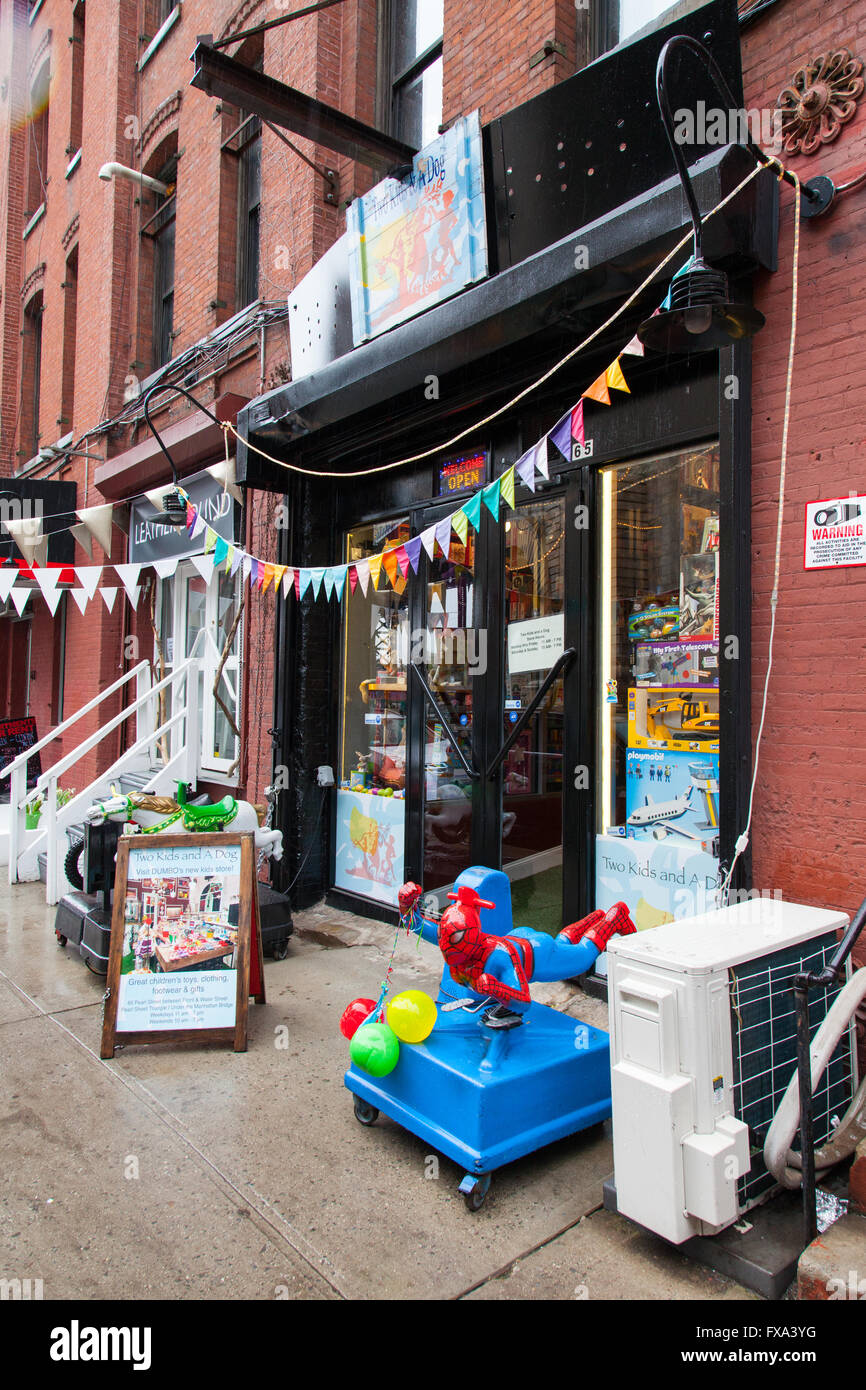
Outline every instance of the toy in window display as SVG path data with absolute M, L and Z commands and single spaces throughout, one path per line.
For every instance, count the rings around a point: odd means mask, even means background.
M 420 910 L 421 887 L 409 883 L 400 892 L 401 923 L 441 949 L 445 961 L 432 1029 L 423 1041 L 401 1041 L 394 1057 L 389 1053 L 387 1075 L 380 1068 L 378 1055 L 386 1040 L 370 1034 L 372 1066 L 365 1066 L 365 1028 L 386 1029 L 382 1005 L 391 966 L 379 1002 L 353 1038 L 352 1062 L 343 1079 L 354 1098 L 356 1118 L 365 1125 L 374 1124 L 380 1110 L 466 1170 L 459 1188 L 470 1210 L 478 1210 L 486 1196 L 492 1171 L 551 1142 L 601 1123 L 611 1114 L 608 1034 L 530 999 L 530 982 L 563 980 L 588 971 L 612 936 L 636 931 L 624 903 L 606 912 L 598 909 L 553 937 L 526 927 L 513 927 L 510 883 L 504 872 L 475 866 L 460 873 L 441 921 Z

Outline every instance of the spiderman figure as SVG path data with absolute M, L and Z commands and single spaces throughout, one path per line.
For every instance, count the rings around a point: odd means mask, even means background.
M 619 902 L 606 912 L 598 908 L 581 920 L 565 927 L 555 938 L 527 927 L 519 927 L 504 935 L 489 934 L 482 930 L 479 908 L 493 909 L 495 904 L 480 897 L 474 888 L 462 885 L 448 896 L 454 905 L 446 909 L 438 925 L 421 915 L 417 905 L 423 889 L 410 881 L 399 891 L 399 904 L 402 917 L 411 917 L 425 939 L 437 942 L 454 980 L 480 998 L 493 997 L 514 1013 L 524 1013 L 530 1002 L 529 981 L 559 981 L 586 972 L 614 934 L 627 935 L 636 931 L 625 903 Z

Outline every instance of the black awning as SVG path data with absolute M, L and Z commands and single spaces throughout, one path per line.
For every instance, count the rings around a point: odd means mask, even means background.
M 348 353 L 318 371 L 254 400 L 239 414 L 239 432 L 266 451 L 290 460 L 301 452 L 307 461 L 319 460 L 341 437 L 350 435 L 366 411 L 380 409 L 407 391 L 419 389 L 431 373 L 439 377 L 471 367 L 478 377 L 481 392 L 484 360 L 568 331 L 576 342 L 575 322 L 593 325 L 607 317 L 611 304 L 630 293 L 691 223 L 680 183 L 676 175 L 533 256 Z M 764 170 L 728 206 L 704 224 L 705 257 L 734 275 L 775 268 L 778 217 L 778 189 L 774 174 Z M 730 146 L 708 156 L 690 171 L 701 211 L 710 210 L 755 167 L 751 158 L 740 146 Z M 238 446 L 238 480 L 250 485 L 284 492 L 286 472 Z M 585 247 L 587 269 L 575 270 L 575 245 Z M 670 277 L 668 272 L 651 291 L 658 301 Z

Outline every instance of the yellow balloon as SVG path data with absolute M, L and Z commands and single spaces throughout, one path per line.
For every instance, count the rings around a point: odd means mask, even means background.
M 400 1041 L 408 1043 L 419 1043 L 424 1041 L 431 1033 L 435 1025 L 438 1013 L 436 1005 L 432 998 L 422 991 L 408 990 L 397 995 L 388 1003 L 386 1011 L 388 1024 Z

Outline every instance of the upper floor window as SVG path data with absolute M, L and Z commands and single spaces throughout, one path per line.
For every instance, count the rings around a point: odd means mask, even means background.
M 46 60 L 31 88 L 30 101 L 30 114 L 28 126 L 27 201 L 26 213 L 28 218 L 42 205 L 46 198 L 47 173 L 49 105 L 49 65 Z
M 82 142 L 85 36 L 85 7 L 84 0 L 79 0 L 73 11 L 72 22 L 71 49 L 70 134 L 66 154 L 72 157 L 81 148 Z
M 178 156 L 176 132 L 166 140 L 144 170 L 167 186 L 167 194 L 147 194 L 155 209 L 142 226 L 141 287 L 142 301 L 146 301 L 149 291 L 151 303 L 151 322 L 150 366 L 153 371 L 171 360 L 175 336 L 174 325 L 175 251 L 176 184 Z M 148 354 L 142 352 L 142 360 L 146 361 Z M 142 310 L 146 312 L 146 303 L 142 303 Z
M 443 18 L 444 0 L 390 0 L 387 6 L 387 27 L 386 42 L 391 111 L 390 122 L 392 133 L 409 144 L 420 148 L 435 138 L 442 120 L 443 104 Z
M 597 29 L 595 47 L 595 56 L 600 56 L 634 35 L 674 7 L 675 0 L 602 0 L 596 13 Z
M 20 419 L 20 444 L 19 453 L 22 463 L 34 457 L 39 450 L 39 426 L 41 387 L 43 296 L 40 290 L 28 302 L 25 308 L 22 341 L 22 357 Z

